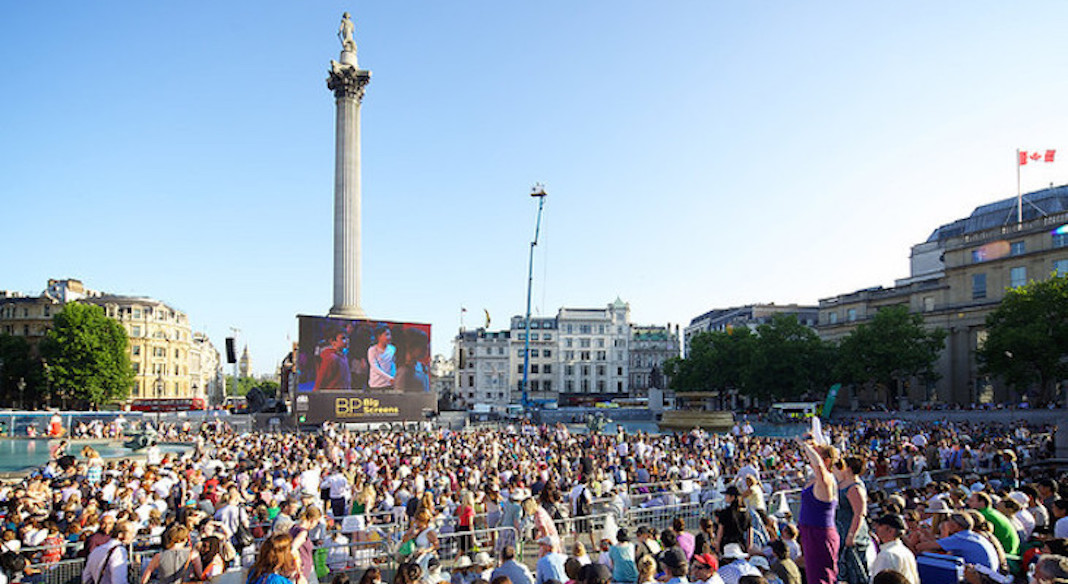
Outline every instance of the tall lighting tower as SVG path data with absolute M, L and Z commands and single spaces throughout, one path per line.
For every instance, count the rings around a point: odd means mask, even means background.
M 540 222 L 545 198 L 547 194 L 542 183 L 536 183 L 532 189 L 530 196 L 538 199 L 538 207 L 535 234 L 530 246 L 528 269 L 528 281 L 525 320 L 525 342 L 522 390 L 522 406 L 525 410 L 530 407 L 529 394 L 530 342 L 531 332 L 530 320 L 531 316 L 531 296 L 533 276 L 533 265 L 534 253 L 540 233 Z

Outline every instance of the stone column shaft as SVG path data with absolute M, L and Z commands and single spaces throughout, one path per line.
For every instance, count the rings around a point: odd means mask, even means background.
M 335 154 L 334 257 L 333 302 L 329 315 L 353 318 L 364 318 L 365 314 L 360 305 L 361 248 L 360 108 L 365 86 L 370 80 L 370 72 L 356 68 L 354 54 L 349 65 L 344 52 L 342 58 L 343 63 L 336 66 L 328 79 L 328 87 L 333 90 L 336 98 Z

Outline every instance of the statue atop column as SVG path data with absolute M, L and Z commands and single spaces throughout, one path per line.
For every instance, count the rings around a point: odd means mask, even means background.
M 328 79 L 328 87 L 339 96 L 352 96 L 362 101 L 364 87 L 369 80 L 371 72 L 359 69 L 357 62 L 356 45 L 353 37 L 354 33 L 354 25 L 348 12 L 344 12 L 337 34 L 338 38 L 342 45 L 342 49 L 339 60 L 330 60 L 330 75 Z
M 350 18 L 350 14 L 344 11 L 338 33 L 338 37 L 341 42 L 344 51 L 356 52 L 356 45 L 353 38 L 354 26 Z

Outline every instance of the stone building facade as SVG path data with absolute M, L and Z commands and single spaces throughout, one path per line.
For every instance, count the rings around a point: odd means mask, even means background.
M 1060 186 L 1024 195 L 1023 222 L 1017 223 L 1015 197 L 979 207 L 967 217 L 939 227 L 926 241 L 912 247 L 910 275 L 889 288 L 875 287 L 820 300 L 818 329 L 822 338 L 832 340 L 844 337 L 857 326 L 871 319 L 881 307 L 906 304 L 911 312 L 922 315 L 926 326 L 947 331 L 946 345 L 936 365 L 940 378 L 929 383 L 913 379 L 906 386 L 906 398 L 911 404 L 934 403 L 961 404 L 1020 402 L 1026 397 L 980 373 L 974 354 L 985 336 L 985 321 L 1010 289 L 1057 274 L 1068 274 L 1068 186 Z M 885 396 L 867 389 L 849 397 L 854 405 L 884 400 Z

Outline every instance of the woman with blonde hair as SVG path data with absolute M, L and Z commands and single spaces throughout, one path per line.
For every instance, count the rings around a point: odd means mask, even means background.
M 460 504 L 456 511 L 457 521 L 457 532 L 464 532 L 468 533 L 473 531 L 473 522 L 475 515 L 475 496 L 470 490 L 465 490 L 461 493 L 460 500 Z M 473 535 L 462 535 L 459 542 L 461 554 L 467 554 L 473 546 Z
M 644 555 L 637 560 L 638 580 L 638 584 L 654 584 L 657 582 L 656 577 L 656 571 L 657 567 L 656 560 L 650 555 Z
M 534 541 L 540 540 L 544 537 L 551 537 L 559 539 L 559 534 L 555 524 L 549 512 L 533 498 L 527 498 L 522 503 L 523 512 L 526 517 L 531 517 L 534 528 Z
M 297 568 L 297 559 L 293 551 L 293 539 L 288 533 L 280 533 L 271 536 L 262 543 L 256 561 L 250 569 L 246 584 L 306 584 L 306 581 Z
M 408 557 L 408 561 L 417 563 L 425 570 L 430 558 L 437 552 L 439 545 L 437 534 L 431 523 L 432 517 L 431 512 L 426 509 L 420 509 L 413 518 L 412 525 L 402 538 L 402 543 L 410 540 L 414 542 L 414 551 Z

